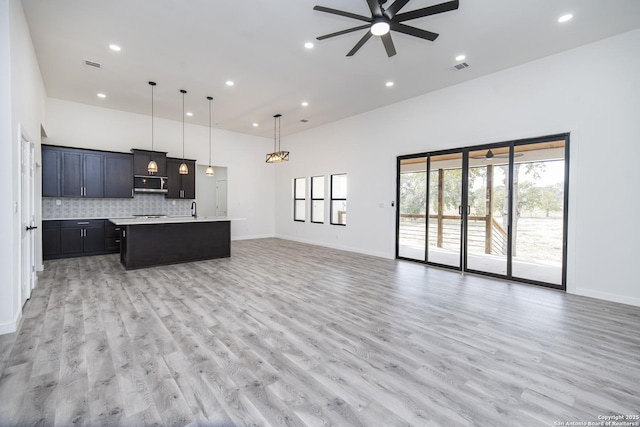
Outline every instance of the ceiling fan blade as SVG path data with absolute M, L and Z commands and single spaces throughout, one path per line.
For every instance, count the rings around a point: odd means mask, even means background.
M 390 19 L 394 17 L 409 1 L 410 0 L 396 0 L 390 7 L 385 10 L 385 15 Z
M 368 5 L 373 17 L 380 17 L 382 16 L 382 12 L 380 4 L 378 0 L 367 0 Z
M 348 12 L 335 9 L 329 8 L 322 6 L 314 6 L 314 10 L 328 13 L 342 16 L 363 21 L 367 22 L 371 22 L 373 20 L 369 17 L 368 17 Z
M 353 56 L 372 36 L 371 32 L 367 31 L 365 34 L 352 49 L 346 56 Z
M 384 46 L 388 57 L 393 57 L 396 53 L 395 47 L 391 37 L 390 32 L 380 37 L 381 38 Z
M 341 35 L 360 30 L 370 28 L 370 25 L 366 24 L 368 25 L 364 25 L 347 29 L 340 31 L 332 33 L 317 37 L 317 40 L 322 40 L 333 37 Z
M 402 22 L 408 20 L 420 18 L 446 12 L 458 9 L 459 5 L 459 0 L 451 1 L 432 6 L 419 9 L 412 11 L 399 14 L 394 17 L 395 22 Z
M 439 34 L 409 26 L 392 21 L 391 24 L 391 29 L 398 32 L 417 37 L 431 41 L 434 41 L 439 35 Z

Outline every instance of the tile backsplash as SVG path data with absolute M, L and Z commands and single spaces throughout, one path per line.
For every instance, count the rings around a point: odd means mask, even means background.
M 155 215 L 155 214 L 176 216 L 181 215 L 190 215 L 190 208 L 192 200 L 181 200 L 165 199 L 164 195 L 156 194 L 136 194 L 134 198 L 121 199 L 91 198 L 52 198 L 48 197 L 42 198 L 42 219 L 86 218 L 115 218 L 136 215 Z M 61 205 L 56 205 L 57 200 L 61 201 Z

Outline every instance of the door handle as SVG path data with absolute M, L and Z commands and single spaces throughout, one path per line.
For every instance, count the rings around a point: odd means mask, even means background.
M 26 231 L 30 231 L 39 228 L 36 226 L 26 226 Z
M 468 205 L 467 208 L 467 215 L 470 215 L 471 211 L 470 205 Z

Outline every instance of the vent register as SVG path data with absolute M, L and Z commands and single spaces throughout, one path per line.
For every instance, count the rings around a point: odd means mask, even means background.
M 99 63 L 95 61 L 85 59 L 84 62 L 85 65 L 91 67 L 98 69 L 101 69 L 102 66 L 101 63 Z
M 451 69 L 455 71 L 459 71 L 469 67 L 469 64 L 465 62 L 460 62 L 462 63 L 457 64 L 451 68 Z

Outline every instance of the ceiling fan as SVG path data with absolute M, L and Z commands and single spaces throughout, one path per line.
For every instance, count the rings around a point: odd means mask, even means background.
M 317 5 L 312 9 L 319 11 L 342 16 L 366 22 L 366 24 L 317 37 L 318 41 L 364 29 L 369 29 L 349 52 L 346 56 L 353 56 L 373 35 L 380 36 L 389 58 L 397 53 L 391 37 L 390 30 L 432 41 L 437 38 L 439 34 L 406 25 L 402 22 L 414 19 L 425 17 L 458 9 L 460 0 L 455 0 L 403 13 L 397 13 L 411 0 L 396 0 L 387 8 L 382 7 L 388 0 L 366 0 L 371 12 L 371 17 L 361 15 Z
M 485 155 L 475 156 L 471 156 L 469 157 L 473 159 L 477 159 L 488 160 L 494 158 L 509 158 L 509 154 L 494 154 L 492 150 L 490 148 L 486 153 Z M 514 157 L 520 157 L 524 154 L 522 153 L 514 153 Z

